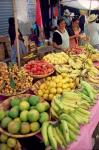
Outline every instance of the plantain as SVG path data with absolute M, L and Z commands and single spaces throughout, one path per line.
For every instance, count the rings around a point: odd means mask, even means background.
M 51 106 L 50 111 L 52 116 L 58 118 L 59 118 L 58 113 L 57 115 L 57 111 L 56 113 L 55 111 Z
M 45 146 L 49 146 L 49 141 L 48 134 L 48 130 L 49 122 L 44 122 L 42 125 L 41 129 L 41 133 L 44 141 Z
M 63 134 L 58 125 L 56 128 L 56 131 L 58 135 L 63 143 L 64 146 L 66 146 L 66 142 L 64 138 Z
M 57 150 L 57 142 L 54 135 L 53 130 L 53 126 L 50 124 L 48 127 L 48 129 L 47 133 L 48 131 L 48 136 L 51 146 L 53 150 Z
M 65 120 L 70 123 L 74 126 L 79 129 L 79 126 L 75 119 L 76 118 L 74 118 L 70 115 L 66 114 L 62 114 L 61 116 L 60 114 L 60 120 L 63 120 L 61 119 Z
M 56 140 L 59 146 L 61 146 L 62 149 L 66 148 L 65 147 L 63 144 L 63 142 L 59 135 L 58 134 L 56 130 L 56 127 L 53 128 L 53 133 Z

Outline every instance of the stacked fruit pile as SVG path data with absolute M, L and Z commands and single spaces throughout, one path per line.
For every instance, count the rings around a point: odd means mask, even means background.
M 84 67 L 86 68 L 86 77 L 87 81 L 94 85 L 98 86 L 99 88 L 99 70 L 96 68 L 95 67 L 93 64 L 92 60 L 91 59 L 87 59 L 86 63 Z
M 52 64 L 63 64 L 67 62 L 69 57 L 66 53 L 62 52 L 58 53 L 52 53 L 47 55 L 43 57 L 44 60 Z
M 33 76 L 34 75 L 46 75 L 54 71 L 53 66 L 52 65 L 48 63 L 43 60 L 40 61 L 40 60 L 36 61 L 31 61 L 27 63 L 24 67 L 26 71 L 28 74 Z
M 36 94 L 44 99 L 48 100 L 52 100 L 55 95 L 59 95 L 63 93 L 64 90 L 68 90 L 69 91 L 75 88 L 75 80 L 74 80 L 68 76 L 66 75 L 68 74 L 63 73 L 63 74 L 55 76 L 49 77 L 46 78 L 44 83 L 41 84 L 38 88 L 38 90 Z M 33 85 L 32 89 L 35 93 L 35 85 Z
M 8 137 L 7 135 L 3 134 L 1 134 L 0 137 L 0 150 L 18 150 L 17 145 L 17 140 L 14 138 Z
M 58 97 L 60 96 L 54 98 L 51 104 L 51 113 L 55 121 L 51 122 L 48 121 L 43 123 L 41 130 L 42 135 L 46 146 L 51 146 L 51 148 L 57 150 L 58 147 L 65 148 L 69 144 L 72 142 L 77 140 L 77 137 L 80 133 L 80 125 L 88 123 L 90 118 L 90 113 L 88 110 L 93 103 L 95 103 L 96 92 L 87 82 L 83 81 L 81 83 L 82 88 L 81 92 L 77 93 L 73 92 L 64 92 L 63 96 Z
M 19 92 L 21 92 L 29 88 L 31 88 L 29 87 L 33 84 L 32 83 L 33 78 L 30 77 L 23 68 L 19 69 L 17 65 L 9 66 L 5 65 L 7 64 L 1 63 L 0 66 L 0 93 L 5 94 L 11 95 L 15 94 Z
M 55 68 L 58 73 L 67 73 L 70 77 L 74 78 L 78 78 L 76 77 L 81 75 L 81 71 L 83 70 L 83 62 L 85 58 L 85 55 L 81 55 L 81 57 L 78 57 L 78 58 L 74 56 L 69 57 L 68 62 L 67 60 L 67 64 L 59 65 L 55 65 Z
M 78 47 L 75 47 L 71 48 L 69 52 L 71 53 L 69 54 L 79 54 L 84 52 L 84 49 L 80 47 L 76 46 Z
M 12 134 L 25 134 L 34 133 L 40 129 L 41 124 L 45 121 L 49 120 L 49 116 L 47 112 L 50 106 L 49 105 L 47 102 L 40 102 L 40 101 L 39 97 L 35 96 L 30 96 L 30 97 L 16 98 L 12 99 L 10 104 L 11 106 L 9 110 L 5 111 L 4 110 L 0 110 L 0 115 L 1 127 L 5 130 Z
M 84 45 L 83 48 L 90 53 L 93 53 L 91 54 L 96 53 L 99 52 L 90 44 L 88 43 Z

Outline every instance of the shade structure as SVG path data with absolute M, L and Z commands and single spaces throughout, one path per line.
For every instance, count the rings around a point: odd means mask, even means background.
M 71 7 L 79 9 L 92 10 L 99 9 L 99 0 L 62 0 L 61 3 L 61 4 Z

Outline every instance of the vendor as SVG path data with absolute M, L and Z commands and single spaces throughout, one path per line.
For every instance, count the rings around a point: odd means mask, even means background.
M 81 30 L 79 26 L 79 22 L 78 17 L 74 17 L 72 20 L 72 25 L 69 29 L 68 27 L 68 33 L 70 37 L 70 48 L 78 46 L 78 39 L 80 35 L 80 32 Z
M 66 28 L 65 20 L 62 18 L 60 18 L 60 20 L 59 18 L 57 22 L 58 28 L 54 33 L 53 36 L 53 47 L 57 49 L 64 50 L 62 51 L 67 51 L 67 50 L 69 47 L 69 36 L 67 31 Z

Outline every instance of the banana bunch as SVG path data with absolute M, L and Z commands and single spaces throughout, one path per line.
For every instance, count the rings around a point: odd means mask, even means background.
M 64 65 L 55 65 L 55 70 L 59 73 L 71 73 L 72 69 L 70 65 L 62 64 Z
M 88 81 L 94 85 L 95 85 L 99 86 L 99 70 L 96 68 L 95 67 L 93 64 L 92 60 L 90 59 L 89 58 L 86 62 L 85 67 L 87 71 L 87 77 Z
M 94 61 L 99 61 L 99 52 L 95 54 L 92 54 L 91 56 L 91 60 Z
M 84 47 L 86 50 L 87 51 L 91 53 L 97 53 L 97 51 L 91 44 L 87 43 L 87 45 L 86 43 Z
M 45 144 L 45 146 L 51 146 L 52 149 L 57 150 L 59 146 L 60 147 L 63 149 L 67 146 L 72 142 L 77 140 L 77 135 L 81 134 L 80 133 L 80 124 L 83 124 L 88 123 L 89 119 L 89 117 L 90 113 L 88 111 L 81 109 L 83 108 L 79 108 L 74 112 L 76 113 L 70 113 L 70 115 L 63 113 L 59 116 L 59 120 L 53 123 L 48 122 L 44 122 L 41 129 L 42 136 Z
M 24 55 L 24 59 L 26 59 L 33 58 L 34 54 L 32 53 L 30 54 L 29 54 L 25 56 Z
M 83 95 L 82 97 L 84 96 L 85 99 L 90 102 L 88 102 L 93 104 L 95 102 L 98 91 L 95 90 L 88 82 L 85 81 L 81 81 L 81 92 Z M 86 95 L 84 96 L 84 95 Z M 85 97 L 85 96 L 87 96 Z
M 61 117 L 60 115 L 60 121 L 57 122 L 59 123 L 53 124 L 49 122 L 47 122 L 43 123 L 41 130 L 41 131 L 45 145 L 46 146 L 52 146 L 50 147 L 54 150 L 57 150 L 59 146 L 60 147 L 63 149 L 66 147 L 67 147 L 67 145 L 74 141 L 76 141 L 77 137 L 77 134 L 78 136 L 80 130 L 79 129 L 79 124 L 77 124 L 75 120 L 74 121 L 73 119 L 74 123 L 72 123 L 71 118 L 73 117 L 69 118 L 69 115 L 67 120 L 64 115 L 64 113 Z
M 65 73 L 71 78 L 76 79 L 79 75 L 80 77 L 81 72 L 82 71 L 78 69 L 74 69 L 69 65 L 63 64 L 65 65 L 55 65 L 55 68 L 57 72 L 61 74 L 61 73 Z
M 54 65 L 58 64 L 62 64 L 67 63 L 69 57 L 65 52 L 62 52 L 58 53 L 54 53 L 48 54 L 42 58 L 44 59 L 44 60 L 52 64 L 56 64 Z
M 90 108 L 90 105 L 91 101 L 89 97 L 87 96 L 84 97 L 83 95 L 85 94 L 78 92 L 80 93 L 76 93 L 71 91 L 72 92 L 65 91 L 62 96 L 58 96 L 54 97 L 53 101 L 52 101 L 50 110 L 51 114 L 52 119 L 53 118 L 57 118 L 58 120 L 60 114 L 61 115 L 63 113 L 68 114 L 73 112 L 73 113 L 80 108 L 84 110 L 86 110 Z
M 69 92 L 65 91 L 62 96 L 58 96 L 54 97 L 54 100 L 52 101 L 50 110 L 52 116 L 55 121 L 53 122 L 48 121 L 43 123 L 42 127 L 41 128 L 41 133 L 46 147 L 49 146 L 54 150 L 57 150 L 59 146 L 60 147 L 63 149 L 64 149 L 72 142 L 77 140 L 77 137 L 80 133 L 80 125 L 83 125 L 88 123 L 90 119 L 90 113 L 88 110 L 90 107 L 93 102 L 94 104 L 95 95 L 96 97 L 96 92 L 92 86 L 88 83 L 84 81 L 81 81 L 81 90 L 78 92 L 77 93 L 73 92 Z

